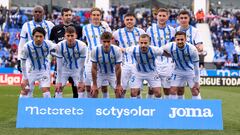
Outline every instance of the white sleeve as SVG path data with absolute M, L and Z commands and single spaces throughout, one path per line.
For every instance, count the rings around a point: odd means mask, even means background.
M 192 46 L 191 48 L 192 54 L 191 52 L 192 56 L 191 54 L 192 62 L 194 63 L 199 62 L 199 57 L 198 52 L 195 46 Z
M 151 26 L 147 28 L 146 32 L 151 38 L 151 31 L 150 33 Z
M 120 48 L 116 48 L 116 57 L 115 55 L 116 59 L 115 63 L 118 64 L 122 63 L 122 50 L 121 52 Z
M 62 59 L 64 58 L 57 57 L 57 74 L 56 83 L 61 83 L 62 82 L 61 77 L 62 79 L 62 66 L 63 68 L 62 62 L 63 64 Z
M 171 50 L 171 46 L 175 43 L 171 42 L 169 43 L 168 43 L 165 45 L 160 47 L 162 50 L 168 52 L 169 54 Z
M 131 55 L 132 55 L 133 52 L 135 47 L 133 46 L 129 47 L 128 46 L 125 50 L 125 52 Z
M 102 28 L 103 27 L 104 27 L 106 31 L 113 33 L 112 32 L 112 31 L 108 24 L 104 21 L 101 21 Z
M 151 47 L 153 50 L 153 52 L 155 56 L 159 56 L 163 55 L 164 50 L 162 48 L 151 46 Z
M 198 30 L 196 30 L 196 33 L 193 38 L 194 40 L 194 45 L 200 44 L 204 43 L 203 42 L 199 34 Z
M 87 43 L 86 34 L 85 27 L 87 27 L 87 25 L 85 25 L 84 27 L 83 25 L 82 32 L 82 40 Z
M 26 61 L 28 57 L 28 55 L 27 46 L 25 45 L 21 53 L 22 53 L 21 57 L 21 61 L 22 69 L 23 80 L 26 80 L 27 78 L 27 74 Z
M 96 63 L 98 62 L 96 54 L 97 50 L 98 52 L 98 47 L 95 47 L 91 52 L 91 62 Z
M 83 82 L 83 77 L 84 79 L 83 75 L 84 71 L 84 65 L 86 57 L 87 49 L 86 45 L 84 43 L 84 47 L 82 49 L 80 56 L 79 66 L 80 70 L 79 72 L 80 72 L 79 82 Z
M 24 24 L 21 31 L 19 44 L 18 47 L 18 60 L 22 59 L 21 58 L 21 53 L 23 49 L 24 45 L 27 41 L 28 37 L 27 27 L 27 23 L 24 23 Z

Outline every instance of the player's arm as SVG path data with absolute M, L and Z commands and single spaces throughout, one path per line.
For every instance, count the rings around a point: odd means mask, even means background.
M 20 39 L 18 49 L 18 56 L 17 67 L 18 71 L 22 72 L 21 67 L 21 57 L 22 51 L 24 47 L 24 45 L 27 41 L 28 37 L 27 32 L 27 23 L 25 23 L 22 28 L 20 35 Z
M 121 50 L 118 50 L 116 54 L 115 68 L 116 80 L 116 90 L 115 88 L 116 95 L 117 97 L 121 97 L 121 96 L 123 93 L 123 89 L 121 85 L 121 66 L 122 58 L 122 54 Z
M 22 80 L 23 78 L 22 87 L 23 88 L 24 88 L 29 84 L 27 74 L 26 61 L 28 57 L 28 52 L 26 46 L 25 44 L 25 46 L 22 50 L 21 54 L 22 54 L 21 56 L 21 60 L 20 60 L 22 67 L 22 78 L 23 76 Z
M 198 52 L 202 52 L 203 50 L 203 43 L 201 39 L 198 31 L 197 32 L 195 35 L 194 39 L 194 43 L 198 51 Z
M 96 48 L 92 50 L 91 55 L 92 69 L 91 70 L 92 74 L 93 86 L 96 87 L 97 87 L 97 70 L 98 56 L 96 54 L 97 50 L 98 52 L 98 47 L 96 47 Z
M 119 46 L 118 35 L 118 30 L 113 33 L 113 37 L 112 44 Z
M 120 49 L 120 47 L 116 54 L 116 58 L 115 65 L 116 63 L 115 67 L 116 75 L 117 82 L 117 86 L 120 86 L 121 84 L 121 69 L 122 57 L 122 53 Z
M 80 60 L 79 60 L 80 74 L 80 78 L 79 82 L 83 82 L 83 77 L 84 69 L 84 65 L 87 53 L 87 48 L 85 44 L 84 45 L 84 46 L 82 50 L 81 51 Z
M 198 50 L 194 47 L 192 47 L 191 51 L 192 49 L 192 56 L 191 54 L 192 61 L 194 65 L 194 73 L 195 75 L 194 80 L 195 84 L 194 84 L 193 88 L 198 90 L 199 92 L 199 89 L 200 85 L 199 87 L 200 78 L 199 63 L 199 59 Z
M 61 53 L 61 46 L 60 45 L 62 44 L 58 44 L 57 47 L 57 54 L 56 52 L 57 56 L 56 54 L 57 64 L 57 71 L 56 84 L 58 84 L 62 82 L 61 80 L 62 76 L 62 72 L 63 62 L 63 57 Z

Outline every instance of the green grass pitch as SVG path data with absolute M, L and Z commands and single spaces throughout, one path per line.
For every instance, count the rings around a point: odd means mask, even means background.
M 209 134 L 214 135 L 240 135 L 240 87 L 201 87 L 201 94 L 204 99 L 221 99 L 222 101 L 223 114 L 224 130 L 222 131 L 214 131 L 208 130 L 204 131 L 198 130 L 163 130 L 157 129 L 159 130 L 141 129 L 16 129 L 16 121 L 17 107 L 19 91 L 19 87 L 11 86 L 0 86 L 0 135 L 65 135 L 63 134 L 72 135 L 98 135 L 96 134 L 103 135 L 121 135 L 125 134 L 130 135 L 158 135 L 162 134 L 187 135 L 196 135 L 200 134 L 209 135 Z M 72 96 L 70 88 L 66 88 L 64 92 L 65 97 L 70 97 Z M 35 90 L 34 96 L 38 97 L 42 96 L 39 90 Z M 190 93 L 188 89 L 186 91 L 186 98 L 190 98 Z M 145 97 L 146 89 L 143 93 L 143 97 Z M 113 92 L 111 92 L 109 96 L 113 97 Z

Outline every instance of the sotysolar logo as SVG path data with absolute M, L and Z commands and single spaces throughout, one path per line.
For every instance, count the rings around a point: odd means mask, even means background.
M 197 117 L 195 118 L 200 117 L 213 117 L 213 114 L 210 108 L 203 108 L 205 109 L 197 108 L 171 108 L 171 113 L 169 115 L 170 118 L 183 117 L 195 117 L 193 118 Z

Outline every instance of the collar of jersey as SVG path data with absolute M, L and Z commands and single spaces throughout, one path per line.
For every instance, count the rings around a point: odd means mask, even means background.
M 140 46 L 139 47 L 139 51 L 143 54 L 147 54 L 150 50 L 150 48 L 151 46 L 148 47 L 148 51 L 145 53 L 143 53 Z
M 35 22 L 33 19 L 33 24 L 37 24 L 41 25 L 42 24 L 44 20 L 43 20 L 40 22 Z
M 186 42 L 183 48 L 179 48 L 176 44 L 176 47 L 180 50 L 185 50 L 185 49 L 187 45 L 187 44 Z
M 92 27 L 96 27 L 97 28 L 101 26 L 101 25 L 96 26 L 92 24 L 91 25 Z
M 134 26 L 132 30 L 128 30 L 125 26 L 124 30 L 128 32 L 133 32 L 135 28 Z
M 44 40 L 43 42 L 40 46 L 36 45 L 35 45 L 34 41 L 32 41 L 32 45 L 37 48 L 41 48 L 43 46 Z
M 76 46 L 77 42 L 78 41 L 75 41 L 75 45 L 71 47 L 68 46 L 67 39 L 66 41 L 66 46 L 69 48 L 74 48 Z
M 162 29 L 162 30 L 166 28 L 167 27 L 167 23 L 164 28 L 163 26 L 162 28 L 158 26 L 160 25 L 156 24 L 158 29 Z
M 182 27 L 180 25 L 180 29 L 181 31 L 186 32 L 191 26 L 189 24 L 188 28 L 185 29 L 181 29 Z

